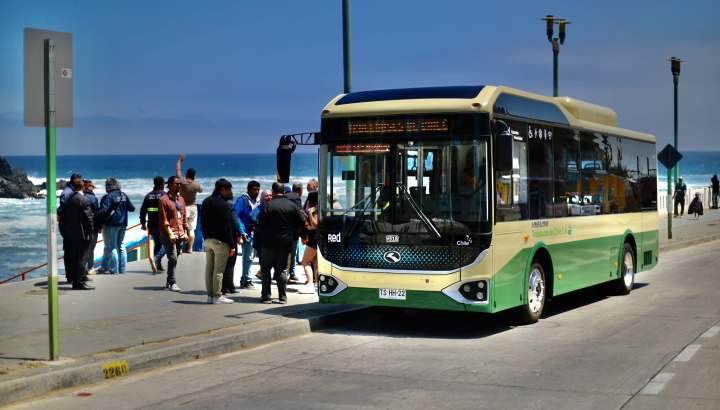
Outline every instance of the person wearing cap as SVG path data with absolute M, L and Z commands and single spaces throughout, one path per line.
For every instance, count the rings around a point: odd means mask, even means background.
M 134 212 L 135 208 L 130 199 L 125 193 L 121 191 L 120 184 L 116 178 L 110 177 L 105 180 L 105 187 L 107 194 L 103 196 L 100 202 L 100 207 L 97 220 L 102 222 L 103 226 L 102 230 L 104 245 L 103 259 L 99 273 L 125 273 L 127 262 L 126 248 L 123 242 L 128 222 L 128 212 Z
M 683 216 L 685 207 L 685 197 L 687 188 L 683 180 L 683 176 L 678 177 L 673 196 L 674 200 L 674 217 L 679 217 Z M 678 205 L 682 206 L 680 212 L 678 215 Z
M 181 153 L 176 163 L 176 176 L 180 184 L 180 195 L 183 199 L 186 205 L 187 221 L 188 228 L 187 232 L 188 240 L 186 253 L 191 253 L 195 239 L 195 230 L 197 226 L 197 203 L 196 205 L 197 194 L 203 192 L 202 186 L 195 181 L 196 171 L 194 168 L 188 168 L 185 173 L 185 178 L 182 177 L 182 164 L 186 156 Z
M 161 243 L 160 234 L 160 226 L 158 216 L 160 199 L 167 194 L 164 190 L 165 179 L 161 176 L 156 176 L 153 180 L 154 189 L 145 196 L 140 210 L 140 223 L 143 231 L 149 231 L 150 236 L 154 244 L 153 253 L 154 260 L 157 271 L 164 271 L 162 264 L 162 258 L 165 254 L 165 250 Z
M 95 225 L 89 240 L 88 246 L 84 254 L 83 260 L 83 264 L 88 271 L 88 274 L 94 274 L 94 259 L 95 261 L 94 252 L 99 232 L 99 227 Z M 94 216 L 99 209 L 99 202 L 94 192 L 95 187 L 92 180 L 83 180 L 84 188 L 83 194 L 91 209 Z
M 185 201 L 179 193 L 180 187 L 180 180 L 175 176 L 170 176 L 167 182 L 168 190 L 167 195 L 163 196 L 160 200 L 158 212 L 158 219 L 160 234 L 160 239 L 167 255 L 168 263 L 166 285 L 166 289 L 176 292 L 180 292 L 181 288 L 176 284 L 175 271 L 182 243 L 188 239 L 187 234 L 188 230 Z

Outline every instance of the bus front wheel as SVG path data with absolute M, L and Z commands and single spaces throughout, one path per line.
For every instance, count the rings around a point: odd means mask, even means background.
M 546 299 L 546 278 L 544 268 L 539 262 L 534 261 L 530 268 L 526 287 L 527 293 L 527 301 L 521 308 L 519 312 L 519 319 L 521 323 L 528 324 L 536 323 L 542 314 Z
M 616 285 L 615 287 L 618 293 L 622 295 L 626 295 L 630 293 L 634 285 L 634 278 L 636 270 L 636 264 L 635 255 L 632 246 L 628 243 L 624 243 L 623 255 L 621 261 L 621 275 L 616 281 Z

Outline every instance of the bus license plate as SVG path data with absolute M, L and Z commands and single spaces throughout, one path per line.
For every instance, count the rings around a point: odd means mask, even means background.
M 381 288 L 379 291 L 379 298 L 381 299 L 404 300 L 406 300 L 406 290 L 402 289 L 394 289 Z

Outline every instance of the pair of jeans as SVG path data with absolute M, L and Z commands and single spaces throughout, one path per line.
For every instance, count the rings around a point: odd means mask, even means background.
M 242 273 L 240 282 L 241 286 L 251 283 L 250 272 L 254 255 L 254 250 L 252 245 L 250 241 L 243 241 L 242 248 Z
M 103 228 L 104 249 L 102 263 L 102 268 L 107 271 L 113 273 L 125 273 L 127 262 L 126 248 L 123 242 L 124 241 L 126 226 L 115 226 L 105 225 Z
M 261 251 L 260 258 L 260 270 L 263 274 L 262 279 L 262 286 L 261 295 L 263 300 L 271 300 L 271 282 L 272 278 L 271 271 L 274 270 L 274 276 L 277 284 L 279 297 L 280 300 L 287 300 L 286 291 L 286 286 L 288 277 L 287 272 L 291 251 L 291 249 L 282 249 L 268 248 L 264 247 Z
M 176 283 L 175 274 L 175 270 L 180 252 L 182 243 L 181 241 L 177 240 L 173 244 L 167 235 L 161 235 L 160 238 L 163 247 L 164 247 L 168 261 L 166 286 L 170 286 Z
M 98 236 L 98 232 L 91 234 L 88 244 L 88 246 L 84 254 L 83 263 L 87 270 L 93 269 L 94 265 L 94 252 Z
M 219 297 L 222 284 L 223 275 L 229 256 L 230 246 L 226 243 L 213 238 L 205 238 L 204 243 L 206 258 L 205 278 L 206 282 L 206 288 L 208 296 L 215 297 Z
M 713 191 L 712 194 L 712 207 L 715 209 L 719 208 L 718 207 L 718 198 L 720 193 L 717 191 Z
M 162 243 L 160 236 L 160 232 L 157 228 L 153 230 L 150 230 L 150 235 L 154 244 L 153 251 L 154 257 L 156 261 L 160 261 L 165 254 L 166 253 L 165 248 Z

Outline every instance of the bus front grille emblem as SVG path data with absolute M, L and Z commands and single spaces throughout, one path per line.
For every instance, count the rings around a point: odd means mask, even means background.
M 401 257 L 399 252 L 395 251 L 389 251 L 384 253 L 384 260 L 390 263 L 396 263 L 400 261 Z

